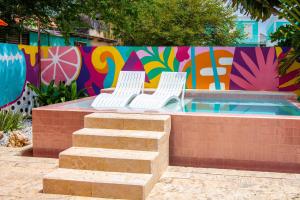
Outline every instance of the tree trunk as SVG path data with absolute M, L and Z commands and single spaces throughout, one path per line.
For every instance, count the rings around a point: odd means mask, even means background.
M 41 32 L 40 21 L 38 18 L 38 39 L 37 43 L 38 47 L 38 60 L 37 58 L 38 66 L 38 85 L 40 88 L 41 84 Z

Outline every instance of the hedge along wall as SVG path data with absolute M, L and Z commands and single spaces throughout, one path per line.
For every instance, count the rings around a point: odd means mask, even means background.
M 116 85 L 118 75 L 121 70 L 131 70 L 146 71 L 145 87 L 156 87 L 158 83 L 161 72 L 166 71 L 184 71 L 188 73 L 187 82 L 187 88 L 194 89 L 227 90 L 255 90 L 278 91 L 293 91 L 300 94 L 300 85 L 296 83 L 296 76 L 300 71 L 300 63 L 295 63 L 289 72 L 284 77 L 279 77 L 277 72 L 278 60 L 284 57 L 290 49 L 278 47 L 265 48 L 255 47 L 146 47 L 109 46 L 94 47 L 42 47 L 41 72 L 41 79 L 44 84 L 48 84 L 51 80 L 60 81 L 65 81 L 68 85 L 73 79 L 77 82 L 79 89 L 87 88 L 89 95 L 95 95 L 99 93 L 100 89 L 112 87 Z M 38 85 L 39 73 L 37 63 L 37 47 L 33 46 L 16 45 L 8 44 L 0 44 L 0 107 L 8 109 L 19 110 L 25 112 L 30 112 L 32 105 L 32 94 L 26 87 L 26 81 Z

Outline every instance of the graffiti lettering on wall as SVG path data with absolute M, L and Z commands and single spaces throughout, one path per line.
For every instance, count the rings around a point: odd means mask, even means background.
M 89 95 L 95 95 L 99 93 L 102 88 L 115 87 L 120 70 L 135 71 L 146 71 L 145 87 L 152 88 L 157 86 L 160 76 L 163 71 L 184 71 L 188 74 L 186 87 L 190 89 L 231 90 L 255 90 L 278 91 L 292 91 L 300 94 L 300 85 L 296 83 L 297 75 L 300 71 L 300 63 L 294 63 L 292 67 L 285 76 L 279 76 L 277 72 L 278 60 L 283 58 L 290 49 L 277 47 L 267 47 L 263 48 L 257 47 L 149 47 L 104 46 L 102 47 L 42 47 L 41 62 L 41 79 L 44 84 L 48 84 L 52 79 L 57 83 L 63 80 L 67 85 L 75 79 L 79 89 L 87 88 Z M 25 110 L 21 105 L 25 104 L 25 108 L 31 108 L 32 102 L 30 99 L 32 95 L 25 85 L 28 82 L 38 85 L 39 76 L 39 70 L 37 64 L 37 47 L 32 46 L 0 44 L 0 108 L 6 107 Z

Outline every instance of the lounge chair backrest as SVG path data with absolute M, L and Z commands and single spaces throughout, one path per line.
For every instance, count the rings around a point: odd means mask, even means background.
M 117 84 L 115 89 L 113 93 L 114 95 L 118 95 L 120 96 L 125 95 L 138 94 L 142 92 L 143 92 L 145 76 L 145 72 L 141 71 L 120 71 Z
M 183 98 L 186 80 L 186 72 L 162 72 L 158 86 L 154 94 L 154 95 L 161 96 L 174 96 L 179 97 L 181 93 Z

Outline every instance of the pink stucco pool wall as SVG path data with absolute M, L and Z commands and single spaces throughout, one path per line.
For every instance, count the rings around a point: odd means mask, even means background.
M 225 168 L 269 171 L 300 172 L 300 117 L 292 116 L 274 116 L 252 115 L 215 114 L 195 113 L 182 113 L 159 113 L 171 115 L 172 128 L 170 138 L 170 165 Z M 95 112 L 117 112 L 115 110 L 107 111 L 101 111 L 88 108 L 63 108 L 66 103 L 38 108 L 33 110 L 33 152 L 35 156 L 57 157 L 58 153 L 71 146 L 71 138 L 73 132 L 83 127 L 83 117 L 87 114 Z M 127 110 L 118 110 L 118 112 L 131 113 Z M 156 114 L 152 113 L 147 112 L 147 114 Z

